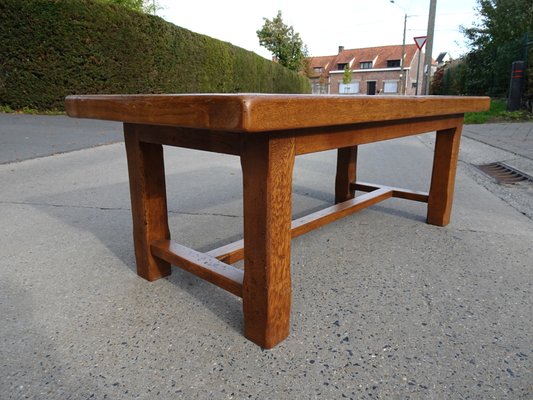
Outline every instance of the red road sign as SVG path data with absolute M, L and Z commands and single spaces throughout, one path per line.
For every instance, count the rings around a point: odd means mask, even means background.
M 427 39 L 427 36 L 420 36 L 418 37 L 414 37 L 414 40 L 419 50 L 423 50 L 422 49 L 426 43 Z

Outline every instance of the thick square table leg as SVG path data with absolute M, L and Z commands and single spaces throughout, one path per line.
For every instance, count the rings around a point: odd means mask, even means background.
M 437 131 L 436 136 L 432 175 L 428 201 L 427 218 L 427 223 L 439 226 L 444 226 L 449 223 L 451 214 L 454 192 L 456 169 L 458 160 L 460 140 L 462 128 L 462 123 L 458 121 L 458 127 L 451 129 Z
M 294 138 L 271 138 L 264 135 L 247 135 L 244 140 L 241 162 L 243 171 L 244 201 L 244 263 L 243 304 L 245 337 L 265 348 L 271 348 L 287 337 L 290 330 L 291 290 L 290 251 L 291 247 L 292 175 L 295 155 Z
M 150 246 L 152 241 L 170 239 L 168 221 L 163 153 L 162 145 L 141 142 L 138 137 L 140 130 L 148 128 L 130 124 L 124 124 L 125 143 L 127 156 L 131 199 L 134 243 L 137 268 L 138 275 L 150 281 L 154 281 L 171 273 L 171 267 L 169 263 L 152 256 Z
M 357 146 L 350 146 L 352 147 L 339 148 L 337 154 L 337 166 L 335 184 L 335 203 L 339 203 L 355 198 L 355 190 L 352 185 L 356 180 Z

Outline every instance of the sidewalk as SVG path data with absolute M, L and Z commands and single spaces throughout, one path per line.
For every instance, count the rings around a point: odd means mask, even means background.
M 458 172 L 452 223 L 443 229 L 425 224 L 425 205 L 395 198 L 292 240 L 292 329 L 290 337 L 272 350 L 264 351 L 242 337 L 241 300 L 175 267 L 170 277 L 149 284 L 135 274 L 127 170 L 123 142 L 19 162 L 0 164 L 0 391 L 2 399 L 361 399 L 527 399 L 532 397 L 532 354 L 533 221 L 487 188 L 493 184 L 470 164 L 493 158 L 524 158 L 465 137 Z M 169 147 L 165 152 L 171 230 L 174 240 L 203 251 L 235 240 L 242 234 L 242 184 L 239 158 Z M 418 190 L 427 190 L 432 162 L 431 135 L 360 146 L 359 179 Z M 335 152 L 323 152 L 297 158 L 294 175 L 294 213 L 296 217 L 333 203 Z
M 533 161 L 533 122 L 523 122 L 519 123 L 504 123 L 492 124 L 466 125 L 463 130 L 463 134 L 468 137 L 484 143 L 516 154 L 529 159 Z
M 498 162 L 504 164 L 521 172 L 527 176 L 533 177 L 533 123 L 528 122 L 524 123 L 487 124 L 477 125 L 466 125 L 463 130 L 464 134 L 462 139 L 460 157 L 461 161 L 473 166 Z M 471 168 L 466 171 L 478 183 L 521 213 L 527 216 L 533 221 L 533 182 L 529 181 L 513 185 L 498 184 L 493 179 L 488 177 L 475 168 Z

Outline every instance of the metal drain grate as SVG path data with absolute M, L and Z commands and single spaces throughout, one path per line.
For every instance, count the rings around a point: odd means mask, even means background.
M 532 177 L 505 164 L 500 162 L 490 163 L 490 164 L 479 165 L 475 166 L 484 173 L 490 177 L 494 178 L 498 183 L 512 184 L 524 181 L 533 181 Z

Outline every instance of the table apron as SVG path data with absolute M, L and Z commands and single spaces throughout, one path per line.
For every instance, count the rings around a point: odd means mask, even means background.
M 124 123 L 124 126 L 135 125 L 137 128 L 139 140 L 144 142 L 193 149 L 232 155 L 241 155 L 241 134 L 233 132 L 205 130 L 161 125 L 149 125 Z
M 463 123 L 463 114 L 446 116 L 406 120 L 390 121 L 378 123 L 366 124 L 360 124 L 353 126 L 327 127 L 329 128 L 308 130 L 299 134 L 295 135 L 295 150 L 296 155 L 300 155 L 322 151 L 342 148 L 410 136 L 436 131 L 441 131 L 461 127 Z M 290 135 L 294 135 L 291 131 Z
M 273 139 L 293 136 L 295 140 L 295 155 L 298 155 L 365 144 L 435 131 L 450 129 L 462 126 L 463 120 L 463 114 L 434 117 L 391 121 L 375 123 L 335 126 L 301 129 L 296 130 L 253 133 L 218 131 L 177 127 L 161 125 L 123 124 L 136 126 L 140 141 L 219 153 L 240 156 L 243 151 L 243 140 L 245 135 L 267 135 Z

